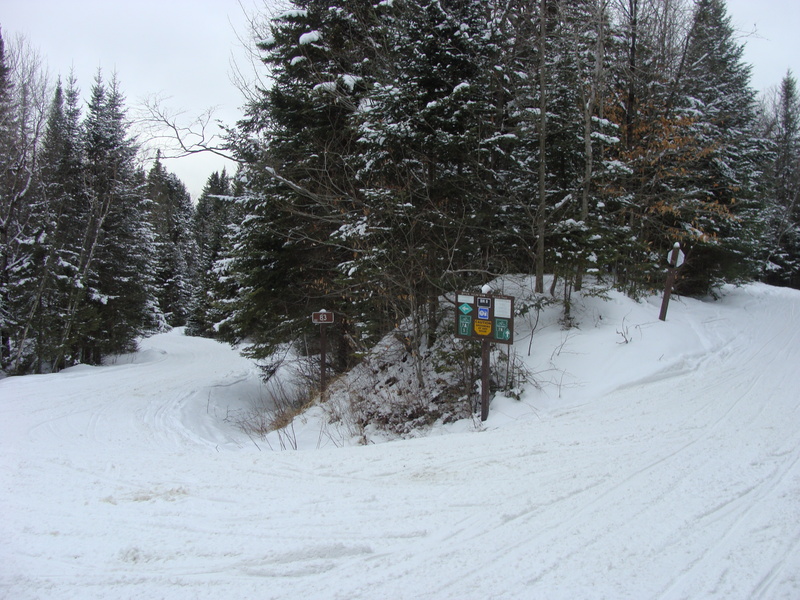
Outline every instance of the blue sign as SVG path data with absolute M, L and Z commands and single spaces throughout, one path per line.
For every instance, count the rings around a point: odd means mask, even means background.
M 488 320 L 489 318 L 489 308 L 483 307 L 479 307 L 478 310 L 478 319 Z

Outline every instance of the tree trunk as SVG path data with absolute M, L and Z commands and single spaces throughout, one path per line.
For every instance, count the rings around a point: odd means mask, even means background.
M 593 169 L 594 157 L 592 139 L 592 119 L 598 104 L 598 98 L 602 96 L 598 89 L 602 84 L 604 72 L 603 68 L 604 48 L 604 2 L 599 2 L 596 7 L 597 12 L 594 22 L 597 32 L 594 57 L 595 62 L 593 76 L 589 86 L 588 95 L 583 87 L 584 131 L 584 170 L 581 195 L 581 220 L 586 227 L 589 216 L 589 199 Z M 581 257 L 577 266 L 574 289 L 579 292 L 582 288 L 583 278 L 585 267 L 585 262 Z
M 86 230 L 81 250 L 80 269 L 71 295 L 61 339 L 54 362 L 54 370 L 60 368 L 66 357 L 66 352 L 75 323 L 80 304 L 86 293 L 86 288 L 97 248 L 102 232 L 105 220 L 109 213 L 111 206 L 111 194 L 107 194 L 106 198 L 98 207 L 97 220 L 90 218 Z
M 540 8 L 539 63 L 539 124 L 538 128 L 539 142 L 538 196 L 538 207 L 536 213 L 536 235 L 537 239 L 535 273 L 535 293 L 544 293 L 544 273 L 545 267 L 544 254 L 545 250 L 546 208 L 546 139 L 547 127 L 546 62 L 546 0 L 540 0 Z

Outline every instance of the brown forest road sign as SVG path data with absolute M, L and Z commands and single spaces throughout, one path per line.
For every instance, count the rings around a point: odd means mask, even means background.
M 335 313 L 326 311 L 321 311 L 312 313 L 312 324 L 327 324 L 335 322 Z
M 335 313 L 323 310 L 321 311 L 312 313 L 312 323 L 320 325 L 320 393 L 324 395 L 326 384 L 326 364 L 327 338 L 326 333 L 327 325 L 335 322 Z

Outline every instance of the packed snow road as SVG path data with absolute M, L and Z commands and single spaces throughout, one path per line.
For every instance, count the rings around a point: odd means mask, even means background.
M 726 599 L 800 599 L 800 293 L 757 285 L 728 291 L 721 302 L 673 302 L 667 323 L 657 322 L 657 303 L 587 300 L 584 314 L 598 313 L 556 353 L 543 330 L 530 363 L 531 370 L 558 363 L 561 388 L 531 388 L 520 402 L 496 398 L 486 429 L 381 444 L 292 452 L 262 452 L 229 422 L 229 410 L 262 394 L 254 367 L 225 346 L 174 332 L 145 340 L 138 354 L 102 368 L 80 367 L 55 375 L 0 380 L 0 495 L 4 516 L 0 525 L 0 598 L 361 598 Z M 637 332 L 619 344 L 620 315 Z

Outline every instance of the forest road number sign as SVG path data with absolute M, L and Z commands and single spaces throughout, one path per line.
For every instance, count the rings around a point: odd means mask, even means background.
M 327 324 L 335 322 L 335 313 L 331 312 L 323 311 L 312 313 L 312 324 Z

